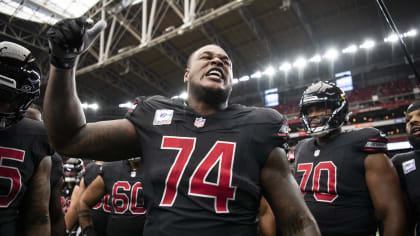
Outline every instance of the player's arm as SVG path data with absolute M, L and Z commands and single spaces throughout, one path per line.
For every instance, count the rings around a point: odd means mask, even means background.
M 82 156 L 92 159 L 94 158 L 106 161 L 132 157 L 136 154 L 134 149 L 137 141 L 137 136 L 133 124 L 126 119 L 86 124 L 85 116 L 79 99 L 77 95 L 75 77 L 74 62 L 77 56 L 85 52 L 104 28 L 106 24 L 102 22 L 92 27 L 86 17 L 74 19 L 66 19 L 57 23 L 50 28 L 47 33 L 49 40 L 51 55 L 50 75 L 44 101 L 44 119 L 47 132 L 53 147 L 60 153 L 70 156 Z
M 274 213 L 275 217 L 277 232 L 281 232 L 281 235 L 320 235 L 320 232 L 314 218 L 303 200 L 302 195 L 295 180 L 290 171 L 285 151 L 280 148 L 274 148 L 266 161 L 261 173 L 261 180 L 263 188 L 263 193 Z
M 64 236 L 66 231 L 64 216 L 61 205 L 61 190 L 64 184 L 63 177 L 60 177 L 57 182 L 52 187 L 51 192 L 50 207 L 51 229 L 51 235 L 58 236 Z
M 24 235 L 37 236 L 49 236 L 51 231 L 50 224 L 49 212 L 50 190 L 50 181 L 51 165 L 52 165 L 50 156 L 45 156 L 42 160 L 39 165 L 30 181 L 28 188 L 28 192 L 25 194 L 24 203 Z
M 388 157 L 382 153 L 375 154 L 371 154 L 366 157 L 364 163 L 366 180 L 374 207 L 376 216 L 384 223 L 384 236 L 396 235 L 406 235 L 406 216 L 402 193 L 401 194 L 400 185 L 396 171 Z
M 91 215 L 91 209 L 106 193 L 105 189 L 105 185 L 103 179 L 99 174 L 95 179 L 86 189 L 82 195 L 80 199 L 78 207 L 78 211 L 79 223 L 83 231 L 88 228 L 93 226 L 93 223 Z
M 259 215 L 259 224 L 262 235 L 263 236 L 275 236 L 276 234 L 276 227 L 274 215 L 267 201 L 264 197 L 262 197 L 260 202 Z
M 73 228 L 77 221 L 77 207 L 78 201 L 80 197 L 80 191 L 79 193 L 80 187 L 77 185 L 76 185 L 73 190 L 71 197 L 71 200 L 70 205 L 65 216 L 65 222 L 66 228 L 67 230 L 71 230 Z

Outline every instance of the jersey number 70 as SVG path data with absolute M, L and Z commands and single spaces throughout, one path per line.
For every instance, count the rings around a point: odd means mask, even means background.
M 337 168 L 333 162 L 329 161 L 324 161 L 326 162 L 321 162 L 316 165 L 314 169 L 314 173 L 312 176 L 312 188 L 310 191 L 314 192 L 314 197 L 317 201 L 326 202 L 332 203 L 338 196 L 337 191 Z M 300 184 L 300 188 L 304 196 L 307 191 L 306 187 L 313 168 L 313 163 L 300 163 L 297 167 L 297 172 L 304 172 Z M 327 191 L 320 190 L 320 181 L 321 177 L 327 177 Z M 320 176 L 323 171 L 325 175 Z
M 217 141 L 195 169 L 189 180 L 189 188 L 188 195 L 215 199 L 214 205 L 216 213 L 229 213 L 228 204 L 228 200 L 235 200 L 236 187 L 231 185 L 232 179 L 232 169 L 234 161 L 236 143 L 230 142 Z M 178 188 L 181 178 L 195 148 L 196 138 L 184 137 L 164 136 L 161 145 L 161 149 L 178 150 L 178 153 L 172 165 L 166 178 L 166 182 L 164 192 L 159 206 L 172 206 L 176 200 Z M 207 182 L 206 178 L 214 167 L 219 163 L 217 183 Z

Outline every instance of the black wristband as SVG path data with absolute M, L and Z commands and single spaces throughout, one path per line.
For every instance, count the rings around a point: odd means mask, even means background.
M 51 55 L 50 58 L 50 63 L 56 67 L 56 68 L 63 69 L 71 69 L 73 68 L 75 64 L 76 58 L 66 58 L 56 57 Z

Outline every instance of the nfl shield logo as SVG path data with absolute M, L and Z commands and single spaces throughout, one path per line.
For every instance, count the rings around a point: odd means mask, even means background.
M 411 160 L 406 161 L 402 163 L 402 167 L 403 167 L 404 174 L 407 174 L 415 170 L 416 170 L 416 168 L 415 159 L 411 159 Z
M 205 119 L 201 117 L 197 118 L 196 117 L 194 124 L 195 127 L 200 128 L 204 126 L 205 124 L 206 119 Z

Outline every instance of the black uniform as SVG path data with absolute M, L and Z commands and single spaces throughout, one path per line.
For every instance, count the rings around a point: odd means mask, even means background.
M 4 235 L 13 236 L 22 234 L 17 230 L 22 228 L 18 223 L 19 212 L 23 202 L 23 197 L 28 187 L 29 182 L 43 158 L 52 154 L 53 152 L 50 146 L 42 123 L 29 119 L 25 118 L 13 126 L 0 132 L 0 235 Z
M 146 210 L 144 207 L 143 186 L 142 185 L 143 175 L 141 170 L 132 171 L 128 160 L 121 161 L 110 163 L 104 163 L 100 173 L 104 181 L 106 192 L 110 194 L 111 208 L 112 213 L 108 219 L 107 235 L 112 236 L 116 235 L 137 236 L 143 235 L 143 230 L 146 214 Z
M 106 234 L 106 230 L 108 221 L 109 213 L 111 209 L 108 202 L 109 196 L 109 194 L 108 194 L 102 198 L 93 208 L 92 206 L 92 219 L 95 231 L 98 236 L 105 236 Z M 93 182 L 98 175 L 99 173 L 100 165 L 94 162 L 90 162 L 87 166 L 85 170 L 84 183 L 86 188 Z M 104 204 L 105 202 L 105 197 L 106 199 L 106 205 Z
M 374 213 L 374 209 L 365 179 L 365 174 L 364 161 L 367 155 L 374 153 L 385 153 L 387 140 L 383 134 L 378 130 L 374 128 L 366 128 L 360 130 L 352 131 L 341 134 L 323 147 L 316 146 L 314 138 L 305 139 L 297 144 L 295 151 L 296 164 L 295 169 L 295 176 L 306 202 L 317 222 L 323 235 L 367 235 L 376 233 L 377 221 Z
M 420 221 L 420 188 L 418 187 L 420 179 L 420 171 L 416 170 L 417 163 L 420 163 L 420 150 L 417 150 L 406 153 L 396 155 L 391 159 L 398 173 L 402 189 L 406 194 L 408 198 L 409 202 L 409 208 L 412 213 L 416 223 L 419 225 Z
M 261 195 L 260 172 L 270 152 L 277 146 L 287 145 L 287 127 L 285 118 L 273 109 L 247 107 L 239 105 L 229 105 L 227 109 L 208 116 L 201 116 L 186 105 L 183 100 L 172 100 L 159 96 L 146 98 L 138 98 L 136 108 L 128 113 L 127 117 L 135 126 L 138 133 L 145 178 L 144 185 L 145 200 L 148 212 L 144 233 L 146 235 L 249 235 L 257 235 L 256 221 Z

